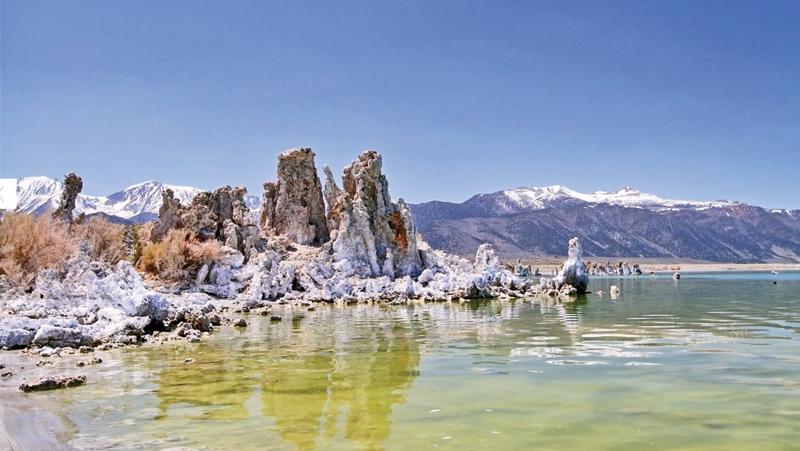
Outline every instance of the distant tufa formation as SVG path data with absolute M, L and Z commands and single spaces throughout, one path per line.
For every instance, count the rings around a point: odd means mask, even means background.
M 248 256 L 256 248 L 260 239 L 253 215 L 244 203 L 245 188 L 226 186 L 211 192 L 204 192 L 197 195 L 187 207 L 182 206 L 170 188 L 162 192 L 162 205 L 159 211 L 159 217 L 151 233 L 151 241 L 161 241 L 170 229 L 186 229 L 192 232 L 194 236 L 202 240 L 216 239 Z
M 74 173 L 71 173 L 65 176 L 64 184 L 64 188 L 61 194 L 58 208 L 53 213 L 54 217 L 68 224 L 72 224 L 74 220 L 73 217 L 73 212 L 76 206 L 76 200 L 82 189 L 83 185 L 81 177 L 80 177 Z

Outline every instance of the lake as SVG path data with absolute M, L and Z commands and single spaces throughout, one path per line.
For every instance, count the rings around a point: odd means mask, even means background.
M 247 329 L 224 327 L 198 345 L 180 342 L 102 352 L 103 364 L 86 370 L 90 381 L 85 387 L 28 395 L 46 404 L 67 425 L 59 437 L 69 446 L 92 448 L 304 449 L 687 449 L 800 449 L 800 273 L 685 274 L 679 282 L 667 277 L 591 279 L 590 293 L 569 304 L 533 299 L 472 301 L 461 303 L 415 303 L 404 306 L 367 305 L 351 306 L 318 305 L 314 311 L 286 308 L 279 323 L 251 314 Z M 613 301 L 607 293 L 611 284 L 621 287 L 621 295 Z

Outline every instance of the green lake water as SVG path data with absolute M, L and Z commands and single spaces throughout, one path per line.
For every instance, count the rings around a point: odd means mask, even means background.
M 720 449 L 800 449 L 800 273 L 745 274 L 686 274 L 680 282 L 665 278 L 592 279 L 591 293 L 571 304 L 525 300 L 499 300 L 406 305 L 319 306 L 313 311 L 286 309 L 282 323 L 251 315 L 249 328 L 239 331 L 226 327 L 199 344 L 175 343 L 100 353 L 105 363 L 88 370 L 89 384 L 78 388 L 25 396 L 45 397 L 68 426 L 61 438 L 67 445 L 88 448 L 313 449 Z M 621 287 L 621 295 L 613 301 L 607 294 L 611 284 Z

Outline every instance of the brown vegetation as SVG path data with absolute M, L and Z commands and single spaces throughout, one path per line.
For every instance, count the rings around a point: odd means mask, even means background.
M 72 235 L 75 239 L 85 241 L 88 246 L 89 255 L 93 260 L 100 261 L 113 265 L 120 261 L 129 258 L 129 250 L 124 241 L 126 226 L 111 223 L 103 219 L 95 217 L 84 221 L 80 224 L 75 224 L 71 230 Z
M 110 223 L 102 218 L 92 218 L 70 225 L 48 215 L 35 216 L 21 213 L 9 212 L 0 218 L 0 275 L 16 286 L 28 288 L 33 284 L 39 271 L 49 269 L 64 270 L 68 259 L 76 254 L 82 242 L 92 259 L 114 265 L 120 261 L 128 259 L 141 271 L 165 281 L 181 281 L 187 279 L 203 265 L 219 261 L 224 253 L 222 244 L 216 240 L 200 241 L 190 231 L 178 229 L 172 230 L 159 242 L 150 242 L 149 238 L 153 227 L 152 223 L 129 226 Z
M 172 229 L 158 242 L 151 242 L 144 246 L 137 266 L 140 270 L 163 280 L 174 281 L 182 281 L 204 264 L 211 263 L 219 260 L 223 253 L 221 243 L 215 240 L 199 242 L 188 231 L 177 229 Z
M 9 212 L 4 215 L 0 224 L 0 275 L 4 275 L 14 285 L 26 287 L 32 284 L 40 270 L 47 269 L 62 270 L 67 260 L 76 251 L 76 242 L 71 236 L 67 225 L 53 218 L 49 215 L 42 215 L 38 217 L 13 212 Z

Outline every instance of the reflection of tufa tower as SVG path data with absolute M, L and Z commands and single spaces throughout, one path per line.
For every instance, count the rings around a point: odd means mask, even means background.
M 380 449 L 390 432 L 392 406 L 405 403 L 405 392 L 409 389 L 420 361 L 419 349 L 411 330 L 394 324 L 391 328 L 374 329 L 370 337 L 353 342 L 346 341 L 309 348 L 300 348 L 288 353 L 285 347 L 280 358 L 274 358 L 263 372 L 261 387 L 262 412 L 266 416 L 274 417 L 276 426 L 282 438 L 303 450 L 316 448 L 320 439 L 327 443 L 341 434 L 365 449 Z M 369 349 L 362 349 L 363 343 L 369 343 Z M 359 349 L 346 349 L 358 343 Z M 313 333 L 325 333 L 320 328 Z M 339 430 L 343 418 L 344 429 Z M 322 428 L 321 438 L 318 432 Z
M 390 434 L 392 407 L 405 403 L 405 396 L 418 372 L 420 353 L 414 330 L 408 324 L 392 321 L 381 327 L 370 325 L 359 326 L 359 312 L 354 308 L 346 321 L 335 323 L 336 331 L 330 330 L 331 320 L 325 316 L 305 319 L 319 323 L 302 325 L 299 330 L 291 320 L 271 325 L 263 332 L 271 337 L 264 341 L 239 341 L 241 349 L 231 349 L 226 345 L 208 342 L 204 352 L 191 364 L 186 364 L 179 354 L 160 371 L 157 386 L 159 418 L 185 415 L 194 419 L 195 411 L 185 409 L 186 405 L 201 407 L 203 421 L 249 421 L 259 409 L 267 421 L 266 428 L 274 428 L 283 440 L 301 450 L 309 450 L 329 446 L 335 440 L 347 440 L 364 449 L 380 449 Z M 159 360 L 150 363 L 161 367 L 165 362 Z

